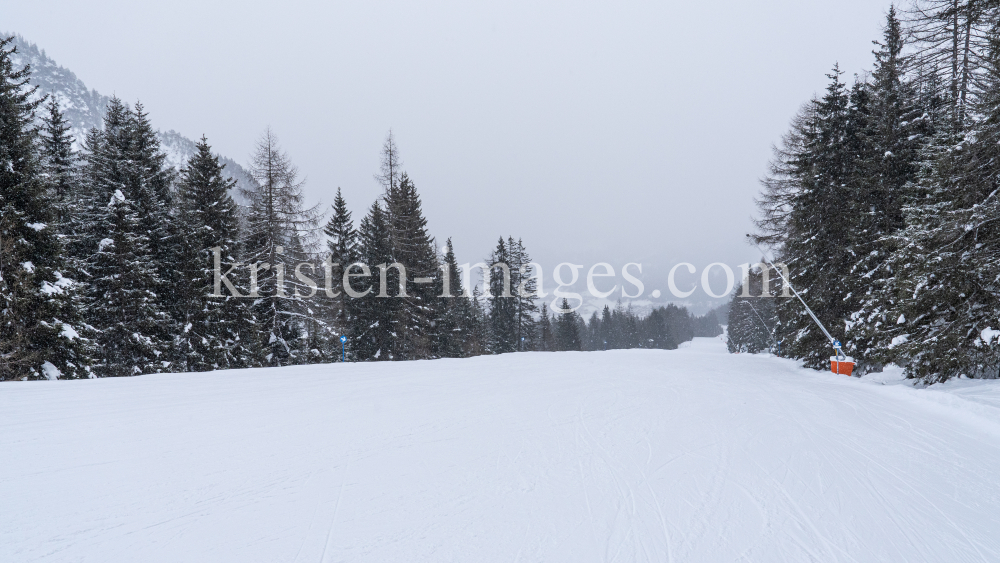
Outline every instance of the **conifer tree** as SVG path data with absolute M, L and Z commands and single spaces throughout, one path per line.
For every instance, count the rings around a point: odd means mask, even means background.
M 555 351 L 555 338 L 551 319 L 548 313 L 548 306 L 542 306 L 539 323 L 539 336 L 537 350 L 542 351 Z
M 583 350 L 593 351 L 604 350 L 603 340 L 601 336 L 602 333 L 601 320 L 596 310 L 595 310 L 586 324 L 586 330 L 583 337 Z
M 535 303 L 537 288 L 537 282 L 533 274 L 533 268 L 530 257 L 520 238 L 516 241 L 510 236 L 507 241 L 512 281 L 512 288 L 516 301 L 514 341 L 518 351 L 534 350 L 537 333 L 537 323 L 533 317 L 538 311 L 538 307 Z
M 228 266 L 237 263 L 240 253 L 238 207 L 230 195 L 237 182 L 226 178 L 218 156 L 212 153 L 206 138 L 202 137 L 195 153 L 181 172 L 177 195 L 178 217 L 181 222 L 179 232 L 181 239 L 180 281 L 174 294 L 181 316 L 180 350 L 186 371 L 201 371 L 239 367 L 250 367 L 258 363 L 259 342 L 255 338 L 255 328 L 250 310 L 245 272 Z M 220 283 L 221 297 L 215 297 L 215 249 L 219 253 Z M 225 274 L 239 295 L 235 295 L 221 283 L 221 274 Z
M 995 224 L 1000 208 L 996 201 L 1000 179 L 1000 152 L 996 149 L 1000 139 L 1000 45 L 993 30 L 982 89 L 977 92 L 974 106 L 976 119 L 968 132 L 957 135 L 950 132 L 946 118 L 937 112 L 930 112 L 936 124 L 935 135 L 923 152 L 926 158 L 921 167 L 911 206 L 907 210 L 907 225 L 897 238 L 899 245 L 891 263 L 896 275 L 893 307 L 888 315 L 891 326 L 884 337 L 881 348 L 889 359 L 907 364 L 907 376 L 932 384 L 960 375 L 994 377 L 1000 360 L 996 342 L 989 336 L 1000 311 L 997 280 L 1000 270 L 995 267 L 999 235 Z
M 600 332 L 599 336 L 601 341 L 601 346 L 603 350 L 616 348 L 615 343 L 612 337 L 612 330 L 614 327 L 614 320 L 609 306 L 605 305 L 602 311 L 601 316 Z
M 160 286 L 154 290 L 160 302 L 155 307 L 170 314 L 173 322 L 156 325 L 163 331 L 158 338 L 170 343 L 176 353 L 181 332 L 183 315 L 177 308 L 178 302 L 168 297 L 183 283 L 180 276 L 182 249 L 178 230 L 179 220 L 173 214 L 175 206 L 172 189 L 175 178 L 175 171 L 166 164 L 166 155 L 141 103 L 137 102 L 130 113 L 124 130 L 127 138 L 123 146 L 128 163 L 125 169 L 125 184 L 123 192 L 138 214 L 140 228 L 145 229 L 146 239 Z M 178 362 L 178 356 L 169 359 Z
M 107 211 L 97 224 L 106 234 L 87 265 L 92 277 L 87 319 L 98 328 L 95 370 L 99 377 L 129 376 L 169 370 L 169 343 L 161 339 L 171 321 L 166 313 L 158 309 L 159 299 L 155 292 L 161 285 L 152 262 L 152 255 L 144 229 L 140 224 L 140 212 L 119 188 L 112 193 L 107 206 Z
M 647 317 L 640 320 L 639 324 L 639 338 L 637 343 L 638 347 L 650 349 L 676 349 L 678 345 L 674 328 L 670 324 L 671 319 L 665 308 L 654 308 Z
M 483 295 L 477 283 L 473 288 L 473 293 L 470 300 L 472 308 L 472 337 L 470 343 L 470 356 L 476 356 L 490 353 L 490 334 L 488 313 L 483 304 Z
M 486 262 L 489 269 L 489 306 L 490 352 L 496 354 L 517 351 L 517 315 L 518 301 L 513 293 L 510 248 L 501 236 L 498 242 L 497 246 Z
M 699 316 L 693 319 L 695 337 L 713 337 L 721 335 L 723 331 L 718 319 L 717 314 L 715 310 L 710 310 L 705 315 Z
M 330 270 L 324 274 L 329 276 L 332 291 L 337 297 L 325 296 L 333 301 L 333 325 L 338 334 L 346 334 L 349 328 L 349 319 L 347 303 L 349 296 L 341 289 L 334 289 L 342 286 L 345 269 L 357 260 L 357 242 L 358 234 L 353 225 L 352 217 L 339 187 L 332 206 L 333 214 L 324 228 L 324 232 L 328 238 L 327 244 L 330 255 L 327 266 Z
M 831 81 L 823 98 L 814 102 L 809 121 L 804 128 L 803 150 L 798 154 L 793 174 L 797 185 L 790 198 L 790 208 L 781 225 L 780 260 L 794 266 L 790 272 L 792 283 L 812 305 L 818 317 L 828 326 L 843 327 L 855 307 L 850 298 L 850 290 L 844 282 L 854 262 L 855 250 L 851 227 L 857 215 L 857 210 L 853 205 L 858 199 L 856 192 L 854 161 L 849 147 L 857 133 L 849 116 L 849 96 L 839 77 L 840 71 L 835 67 L 829 77 Z M 827 365 L 829 342 L 798 303 L 783 299 L 779 308 L 781 334 L 789 336 L 787 350 L 791 356 L 804 359 L 807 366 L 818 368 Z M 768 236 L 760 236 L 757 240 L 766 240 Z
M 320 292 L 319 285 L 323 282 L 319 279 L 325 268 L 324 261 L 307 250 L 302 236 L 294 236 L 291 242 L 289 255 L 302 257 L 299 262 L 290 264 L 286 267 L 288 271 L 287 275 L 295 277 L 296 285 L 292 295 L 296 308 L 300 315 L 299 325 L 302 332 L 298 343 L 299 363 L 326 363 L 336 356 L 335 343 L 339 344 L 339 331 L 335 329 L 331 321 L 334 314 L 331 302 L 323 297 L 316 297 Z M 303 284 L 298 278 L 301 273 L 317 287 L 300 290 Z
M 908 33 L 915 41 L 915 63 L 924 76 L 932 76 L 936 94 L 947 102 L 946 121 L 945 126 L 951 134 L 956 134 L 964 129 L 977 84 L 980 80 L 980 70 L 984 65 L 984 58 L 989 50 L 987 44 L 990 27 L 997 18 L 998 6 L 993 2 L 984 2 L 980 0 L 917 0 L 909 14 L 910 23 Z
M 246 220 L 247 228 L 244 236 L 245 262 L 256 268 L 256 280 L 251 279 L 251 288 L 257 288 L 253 310 L 254 317 L 261 326 L 263 343 L 266 348 L 265 364 L 271 366 L 287 365 L 306 361 L 299 350 L 299 341 L 303 334 L 303 324 L 310 316 L 296 296 L 297 291 L 307 295 L 309 288 L 297 281 L 292 270 L 299 263 L 308 261 L 311 257 L 303 251 L 302 237 L 307 236 L 317 228 L 318 218 L 317 206 L 305 209 L 302 188 L 297 171 L 287 156 L 280 148 L 277 138 L 269 128 L 259 139 L 252 161 L 251 172 L 255 184 L 241 191 L 249 203 Z
M 461 293 L 461 278 L 451 239 L 447 240 L 443 261 L 448 277 L 448 289 L 451 297 L 440 297 L 437 335 L 438 339 L 436 347 L 440 356 L 445 357 L 467 357 L 474 354 L 474 342 L 477 320 L 473 303 L 468 295 Z
M 47 195 L 38 150 L 38 131 L 33 124 L 36 109 L 43 100 L 32 100 L 36 88 L 29 86 L 30 67 L 15 69 L 11 59 L 15 49 L 8 47 L 13 38 L 0 39 L 0 380 L 86 377 L 86 358 L 76 328 L 68 323 L 75 319 L 74 301 L 68 296 L 74 284 L 60 273 L 66 268 L 61 256 L 62 250 L 54 224 L 58 218 Z
M 390 129 L 383 144 L 381 156 L 380 169 L 380 173 L 375 175 L 376 181 L 384 188 L 384 197 L 388 197 L 400 184 L 403 163 L 392 132 Z
M 903 210 L 904 202 L 912 198 L 906 193 L 916 178 L 919 146 L 929 129 L 912 87 L 905 77 L 911 60 L 903 54 L 903 30 L 894 8 L 890 7 L 883 32 L 883 41 L 874 43 L 880 48 L 874 52 L 876 62 L 870 86 L 868 125 L 862 149 L 855 152 L 859 161 L 857 179 L 861 214 L 857 218 L 857 261 L 850 274 L 850 290 L 858 300 L 858 310 L 851 314 L 846 349 L 854 354 L 858 373 L 877 368 L 887 360 L 878 351 L 887 327 L 891 325 L 889 315 L 894 277 L 890 262 L 896 247 L 896 235 L 905 225 Z
M 363 361 L 385 361 L 394 359 L 396 331 L 396 323 L 400 317 L 398 312 L 400 300 L 394 296 L 398 291 L 398 285 L 392 286 L 387 276 L 384 285 L 387 293 L 380 297 L 381 274 L 379 267 L 372 268 L 366 277 L 361 266 L 356 266 L 348 271 L 359 276 L 350 278 L 350 287 L 354 294 L 349 296 L 348 302 L 351 330 L 350 340 L 354 358 Z M 392 248 L 387 220 L 380 204 L 376 200 L 362 221 L 359 230 L 359 261 L 366 266 L 392 263 Z
M 127 376 L 169 370 L 172 329 L 174 325 L 163 305 L 164 282 L 160 277 L 150 242 L 150 233 L 161 233 L 149 212 L 159 213 L 148 200 L 140 205 L 135 199 L 149 199 L 151 195 L 143 160 L 137 157 L 135 120 L 131 111 L 118 98 L 112 98 L 105 116 L 103 132 L 88 135 L 84 174 L 87 184 L 86 209 L 80 216 L 81 230 L 77 247 L 82 257 L 80 270 L 87 273 L 86 318 L 95 333 L 94 369 L 98 376 Z
M 562 312 L 556 317 L 555 324 L 555 349 L 561 351 L 580 351 L 582 348 L 576 311 L 572 311 L 566 298 L 564 298 L 561 305 Z
M 50 198 L 53 203 L 55 215 L 54 221 L 60 234 L 67 236 L 76 194 L 74 172 L 76 161 L 76 156 L 72 148 L 74 139 L 70 133 L 70 127 L 54 99 L 50 99 L 46 107 L 46 112 L 42 117 L 42 161 Z
M 428 233 L 419 196 L 413 183 L 406 173 L 402 171 L 398 182 L 385 196 L 390 239 L 392 244 L 392 261 L 403 264 L 406 272 L 406 296 L 395 299 L 399 301 L 396 311 L 400 316 L 396 321 L 396 359 L 401 360 L 432 357 L 432 344 L 437 340 L 435 317 L 438 309 L 437 304 L 441 289 L 440 271 L 433 240 Z M 384 159 L 390 159 L 392 154 L 385 154 Z M 392 276 L 399 275 L 394 269 Z

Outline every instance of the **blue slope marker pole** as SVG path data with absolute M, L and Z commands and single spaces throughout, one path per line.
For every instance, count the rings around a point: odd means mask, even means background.
M 346 342 L 347 338 L 345 335 L 341 335 L 340 340 L 342 344 L 342 363 L 346 361 Z

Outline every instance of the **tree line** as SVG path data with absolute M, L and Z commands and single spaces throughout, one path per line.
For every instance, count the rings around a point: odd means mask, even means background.
M 906 366 L 906 375 L 930 384 L 958 376 L 996 377 L 1000 359 L 1000 221 L 1000 3 L 980 0 L 921 0 L 901 14 L 893 6 L 886 15 L 882 38 L 875 43 L 873 69 L 847 84 L 835 65 L 824 94 L 803 105 L 774 154 L 757 202 L 759 210 L 753 241 L 773 248 L 777 261 L 788 264 L 792 283 L 855 359 L 862 374 L 892 363 Z M 830 354 L 828 342 L 795 299 L 746 299 L 738 291 L 731 304 L 729 335 L 734 352 L 780 347 L 783 355 L 804 360 L 807 367 L 824 368 Z M 758 269 L 747 282 L 759 293 L 763 271 Z
M 384 190 L 357 224 L 339 188 L 327 217 L 318 206 L 307 207 L 297 169 L 269 129 L 261 136 L 252 155 L 248 181 L 239 189 L 204 137 L 181 171 L 170 168 L 144 107 L 111 100 L 100 128 L 89 130 L 79 152 L 57 102 L 40 97 L 30 82 L 30 68 L 13 68 L 11 39 L 0 40 L 0 380 L 102 377 L 330 362 L 344 355 L 351 361 L 410 360 L 524 351 L 597 350 L 612 348 L 674 348 L 693 336 L 699 321 L 712 333 L 712 322 L 692 318 L 685 309 L 668 305 L 642 317 L 621 305 L 585 322 L 563 302 L 564 313 L 550 315 L 550 308 L 537 302 L 532 261 L 522 241 L 502 237 L 486 260 L 485 290 L 464 291 L 451 239 L 441 249 L 429 232 L 415 183 L 406 173 L 391 131 L 384 144 L 378 180 Z M 340 292 L 320 287 L 313 281 L 325 275 L 338 279 L 349 279 Z

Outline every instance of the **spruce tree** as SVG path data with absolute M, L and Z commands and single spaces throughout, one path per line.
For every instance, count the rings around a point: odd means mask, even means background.
M 972 377 L 994 377 L 1000 360 L 996 342 L 989 337 L 1000 313 L 997 280 L 1000 270 L 994 266 L 1000 239 L 995 223 L 1000 207 L 996 201 L 1000 177 L 1000 152 L 996 148 L 1000 140 L 1000 42 L 994 29 L 982 85 L 975 98 L 975 120 L 968 131 L 955 133 L 945 112 L 931 111 L 935 134 L 922 153 L 924 157 L 907 214 L 907 225 L 898 236 L 898 249 L 893 257 L 892 266 L 896 274 L 891 312 L 887 315 L 892 325 L 882 342 L 882 348 L 888 358 L 906 365 L 908 376 L 931 384 L 961 375 Z
M 169 370 L 173 321 L 163 306 L 165 285 L 160 277 L 150 241 L 151 233 L 161 233 L 147 212 L 154 208 L 151 202 L 140 204 L 136 200 L 150 197 L 143 160 L 137 158 L 134 115 L 118 98 L 112 98 L 105 116 L 103 132 L 91 134 L 88 138 L 84 174 L 87 184 L 87 209 L 81 214 L 80 223 L 82 227 L 77 247 L 83 256 L 81 270 L 87 274 L 86 319 L 96 333 L 94 359 L 97 376 L 128 376 Z
M 381 274 L 379 268 L 373 267 L 367 276 L 350 277 L 350 286 L 357 296 L 349 296 L 348 303 L 351 331 L 349 340 L 354 358 L 363 361 L 385 361 L 394 359 L 395 340 L 398 333 L 396 323 L 400 317 L 398 310 L 400 300 L 393 296 L 398 293 L 398 285 L 393 288 L 387 275 L 385 286 L 386 294 L 380 297 Z M 376 200 L 361 223 L 359 230 L 359 261 L 367 266 L 392 263 L 392 247 L 387 220 L 380 204 Z M 349 273 L 363 274 L 362 267 L 351 268 Z
M 602 350 L 611 349 L 616 347 L 612 337 L 612 330 L 614 327 L 614 320 L 609 306 L 605 305 L 602 311 L 599 336 Z
M 578 351 L 582 349 L 577 318 L 577 314 L 571 310 L 567 299 L 564 298 L 561 305 L 562 312 L 557 315 L 555 322 L 555 349 L 559 351 Z
M 473 294 L 470 300 L 472 308 L 472 337 L 470 340 L 470 356 L 476 356 L 490 353 L 490 333 L 488 313 L 483 303 L 483 296 L 478 284 L 473 287 Z
M 54 99 L 50 99 L 46 107 L 46 112 L 42 117 L 42 161 L 49 193 L 55 213 L 54 221 L 60 235 L 67 235 L 76 198 L 76 188 L 75 173 L 76 155 L 72 148 L 74 139 L 70 133 L 70 127 Z
M 195 153 L 181 172 L 177 195 L 177 201 L 182 253 L 180 263 L 180 282 L 173 293 L 181 318 L 180 350 L 186 371 L 203 371 L 256 365 L 259 345 L 255 338 L 244 268 L 230 268 L 241 254 L 239 238 L 239 212 L 231 193 L 237 182 L 226 178 L 218 156 L 212 153 L 206 138 L 202 137 Z M 220 275 L 225 273 L 239 295 L 235 295 L 220 282 L 221 297 L 215 297 L 215 251 L 219 254 Z
M 679 343 L 676 336 L 677 332 L 671 324 L 671 317 L 665 308 L 654 308 L 647 317 L 638 322 L 640 335 L 638 346 L 642 348 L 655 349 L 676 349 Z
M 507 243 L 510 260 L 512 283 L 511 290 L 515 297 L 516 301 L 514 341 L 518 351 L 534 350 L 537 333 L 537 323 L 533 317 L 538 311 L 538 307 L 535 303 L 537 288 L 537 281 L 533 275 L 533 268 L 530 257 L 520 238 L 516 241 L 510 236 Z
M 333 293 L 339 294 L 335 297 L 325 296 L 326 299 L 332 299 L 333 305 L 333 325 L 338 334 L 346 334 L 349 328 L 349 317 L 347 304 L 348 296 L 342 289 L 344 270 L 358 259 L 357 239 L 359 235 L 354 227 L 352 217 L 339 187 L 332 208 L 333 214 L 324 228 L 324 232 L 328 238 L 327 242 L 329 255 L 328 267 L 330 271 L 324 274 L 330 276 L 330 283 Z
M 501 236 L 498 242 L 497 246 L 486 262 L 489 268 L 489 291 L 488 298 L 489 306 L 490 352 L 496 354 L 517 351 L 517 339 L 518 321 L 517 317 L 518 301 L 513 292 L 512 281 L 513 273 L 510 267 L 511 259 L 509 246 Z
M 850 289 L 858 302 L 858 309 L 852 315 L 845 344 L 857 361 L 856 372 L 879 369 L 888 359 L 879 352 L 887 329 L 895 319 L 890 319 L 894 276 L 890 261 L 898 241 L 895 236 L 905 225 L 903 212 L 909 188 L 916 179 L 918 151 L 928 129 L 923 110 L 917 102 L 916 93 L 906 78 L 911 59 L 903 54 L 903 30 L 894 8 L 890 7 L 884 28 L 882 42 L 874 42 L 880 48 L 874 52 L 876 62 L 870 86 L 866 90 L 871 94 L 867 117 L 868 125 L 862 150 L 856 150 L 858 192 L 861 206 L 855 229 L 859 234 L 856 251 L 857 259 L 850 273 Z
M 87 319 L 98 328 L 95 370 L 100 377 L 130 376 L 169 370 L 169 343 L 162 340 L 170 321 L 168 316 L 158 308 L 159 299 L 155 291 L 162 285 L 156 274 L 148 241 L 140 222 L 139 207 L 129 200 L 120 189 L 116 189 L 109 200 L 106 212 L 97 225 L 106 233 L 88 264 L 92 277 Z
M 603 340 L 601 336 L 602 332 L 601 319 L 595 309 L 587 323 L 587 329 L 583 341 L 583 349 L 591 351 L 604 350 Z
M 438 309 L 437 304 L 441 289 L 440 271 L 433 240 L 428 233 L 420 199 L 414 184 L 406 173 L 402 172 L 397 185 L 386 194 L 386 211 L 392 248 L 392 262 L 402 263 L 406 272 L 406 296 L 395 299 L 399 301 L 396 311 L 400 315 L 396 322 L 396 349 L 395 358 L 401 360 L 426 358 L 431 357 L 433 344 L 437 339 L 435 317 Z M 397 272 L 393 270 L 392 276 L 397 276 Z M 387 160 L 391 155 L 383 155 Z
M 694 318 L 694 332 L 695 337 L 713 337 L 721 335 L 723 331 L 718 319 L 717 314 L 715 310 L 711 310 L 704 315 Z
M 858 133 L 849 117 L 849 96 L 839 77 L 840 71 L 835 67 L 829 77 L 831 81 L 823 98 L 814 102 L 810 123 L 805 127 L 804 150 L 798 156 L 796 167 L 798 187 L 790 199 L 790 209 L 784 223 L 780 251 L 780 260 L 791 265 L 791 280 L 825 325 L 841 331 L 855 306 L 845 281 L 856 257 L 852 227 L 857 215 L 854 205 L 858 200 L 853 181 L 855 175 L 853 155 L 849 149 L 853 135 Z M 821 368 L 828 363 L 830 343 L 798 303 L 784 298 L 779 307 L 780 333 L 786 336 L 788 355 L 803 359 L 808 367 Z
M 175 178 L 175 171 L 166 164 L 166 155 L 152 126 L 142 104 L 137 102 L 129 115 L 126 127 L 127 141 L 124 146 L 129 163 L 126 169 L 124 195 L 134 205 L 139 217 L 139 227 L 145 229 L 146 238 L 159 283 L 155 291 L 159 302 L 154 307 L 170 314 L 173 322 L 160 325 L 162 332 L 158 338 L 170 344 L 176 354 L 181 333 L 183 314 L 177 309 L 178 303 L 170 297 L 184 281 L 180 277 L 182 251 L 181 245 L 180 220 L 174 213 L 175 207 L 172 189 Z M 180 357 L 172 356 L 169 360 L 180 361 Z
M 678 344 L 692 340 L 694 337 L 694 329 L 691 314 L 686 308 L 677 306 L 672 303 L 660 308 L 665 318 L 667 327 L 671 334 L 671 338 Z
M 73 282 L 62 275 L 65 265 L 55 223 L 58 217 L 46 192 L 38 146 L 38 130 L 33 124 L 40 99 L 33 100 L 35 89 L 29 85 L 30 67 L 15 69 L 11 59 L 15 49 L 8 47 L 13 38 L 0 39 L 0 380 L 87 377 L 86 360 L 76 327 L 69 323 L 76 315 L 71 297 Z
M 540 351 L 555 351 L 555 338 L 551 319 L 548 313 L 548 306 L 542 306 L 539 322 L 539 337 L 536 349 Z
M 443 261 L 449 278 L 448 288 L 451 296 L 440 298 L 439 313 L 437 324 L 438 341 L 436 347 L 440 356 L 445 357 L 467 357 L 473 354 L 475 333 L 477 320 L 473 303 L 468 295 L 462 292 L 461 278 L 451 239 L 447 240 Z

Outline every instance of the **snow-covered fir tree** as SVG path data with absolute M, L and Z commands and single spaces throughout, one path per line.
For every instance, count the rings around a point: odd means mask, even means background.
M 890 259 L 897 248 L 895 235 L 905 226 L 903 210 L 911 184 L 916 180 L 918 152 L 928 130 L 928 123 L 912 83 L 906 78 L 911 58 L 904 55 L 904 31 L 894 9 L 890 8 L 883 31 L 883 40 L 875 44 L 880 48 L 874 52 L 876 62 L 870 81 L 856 97 L 865 94 L 865 112 L 854 112 L 865 122 L 858 125 L 863 131 L 859 145 L 855 150 L 857 191 L 860 205 L 855 229 L 858 233 L 856 247 L 857 260 L 850 273 L 851 291 L 859 307 L 851 315 L 845 342 L 858 363 L 857 370 L 862 372 L 878 368 L 888 360 L 880 352 L 890 319 L 892 285 L 895 281 Z
M 152 207 L 152 187 L 144 181 L 149 178 L 145 160 L 137 158 L 135 114 L 118 99 L 113 97 L 105 117 L 104 131 L 90 134 L 84 155 L 87 207 L 81 218 L 84 228 L 80 234 L 81 268 L 87 275 L 86 320 L 95 333 L 94 369 L 98 376 L 125 376 L 169 370 L 174 323 L 164 306 L 166 286 L 160 277 L 149 236 L 163 232 L 161 223 L 148 221 L 153 214 L 158 220 L 166 214 Z
M 329 276 L 332 295 L 322 296 L 331 301 L 332 325 L 338 334 L 347 334 L 350 321 L 347 304 L 349 297 L 341 288 L 343 284 L 345 269 L 358 260 L 357 238 L 358 234 L 354 227 L 352 217 L 339 187 L 332 205 L 332 215 L 323 230 L 327 237 L 329 260 L 324 266 L 330 270 L 323 275 Z
M 510 248 L 501 236 L 498 241 L 497 246 L 488 258 L 486 263 L 489 269 L 488 282 L 488 289 L 490 342 L 489 346 L 491 353 L 497 354 L 516 351 L 518 346 L 517 333 L 517 321 L 518 299 L 514 296 L 513 272 L 510 266 L 511 262 Z
M 401 360 L 426 358 L 434 356 L 434 344 L 437 340 L 436 318 L 440 309 L 438 301 L 441 290 L 440 270 L 432 237 L 428 233 L 420 199 L 413 181 L 402 171 L 397 185 L 391 186 L 385 196 L 389 233 L 392 246 L 392 261 L 404 265 L 406 274 L 406 296 L 397 298 L 396 313 L 401 316 L 396 320 L 396 347 L 395 358 Z M 391 280 L 397 280 L 398 271 L 393 270 Z M 386 153 L 382 158 L 389 159 L 393 155 Z
M 398 295 L 398 276 L 382 276 L 378 264 L 384 265 L 387 273 L 396 271 L 387 265 L 392 263 L 393 252 L 386 215 L 379 202 L 375 201 L 359 226 L 359 244 L 358 251 L 360 264 L 349 269 L 349 283 L 344 290 L 349 292 L 348 309 L 350 317 L 350 333 L 349 342 L 353 358 L 362 361 L 384 361 L 394 359 L 397 333 L 396 323 L 401 316 L 398 311 L 400 300 L 392 296 Z M 376 265 L 373 269 L 368 265 Z
M 441 357 L 467 357 L 473 355 L 475 347 L 474 340 L 478 322 L 473 303 L 468 295 L 463 293 L 460 273 L 451 239 L 449 238 L 446 244 L 444 256 L 442 261 L 448 276 L 447 295 L 440 298 L 436 350 Z
M 813 101 L 805 119 L 795 124 L 798 130 L 790 139 L 796 144 L 790 151 L 779 153 L 779 162 L 771 166 L 780 176 L 765 181 L 765 196 L 759 206 L 776 206 L 767 210 L 759 225 L 758 241 L 779 243 L 779 261 L 794 265 L 790 272 L 792 285 L 799 289 L 824 324 L 843 333 L 850 314 L 854 311 L 850 285 L 845 280 L 856 260 L 854 224 L 857 218 L 856 160 L 852 148 L 857 146 L 860 133 L 859 103 L 852 104 L 848 91 L 840 80 L 840 71 L 836 66 L 829 76 L 830 83 L 823 98 Z M 779 305 L 779 331 L 790 355 L 804 359 L 807 366 L 820 368 L 828 362 L 829 342 L 797 302 L 782 299 Z
M 546 305 L 540 308 L 540 316 L 538 326 L 538 342 L 536 348 L 539 351 L 555 351 L 555 342 L 552 322 Z
M 0 380 L 87 377 L 87 362 L 77 328 L 68 323 L 76 318 L 75 303 L 71 296 L 74 283 L 61 274 L 65 269 L 62 247 L 56 229 L 57 213 L 48 194 L 39 151 L 38 130 L 34 123 L 36 110 L 41 100 L 31 101 L 35 89 L 29 85 L 30 67 L 15 68 L 10 58 L 14 50 L 8 39 L 0 39 Z
M 56 216 L 54 220 L 60 233 L 65 235 L 70 222 L 70 217 L 75 201 L 77 183 L 75 176 L 76 155 L 73 149 L 74 138 L 70 133 L 70 124 L 67 122 L 54 99 L 50 99 L 42 116 L 42 162 L 49 193 Z
M 554 330 L 555 349 L 559 351 L 577 351 L 582 350 L 582 345 L 579 331 L 578 316 L 571 308 L 567 299 L 563 298 L 560 308 L 561 312 L 556 315 Z
M 539 310 L 535 302 L 537 295 L 537 282 L 532 261 L 521 239 L 515 241 L 512 237 L 508 237 L 507 244 L 511 270 L 512 288 L 516 301 L 514 341 L 518 351 L 535 350 L 537 335 L 537 323 L 535 316 Z
M 259 364 L 260 345 L 251 309 L 245 269 L 232 267 L 241 255 L 238 208 L 231 195 L 236 183 L 223 175 L 223 167 L 204 136 L 198 144 L 198 151 L 181 171 L 177 192 L 177 216 L 180 223 L 179 235 L 182 252 L 179 263 L 180 281 L 173 293 L 178 306 L 180 331 L 178 347 L 183 369 L 190 371 L 203 371 L 236 367 L 250 367 Z M 231 289 L 219 279 L 219 288 L 215 287 L 216 252 L 219 271 L 231 285 Z M 221 297 L 215 297 L 217 288 Z

